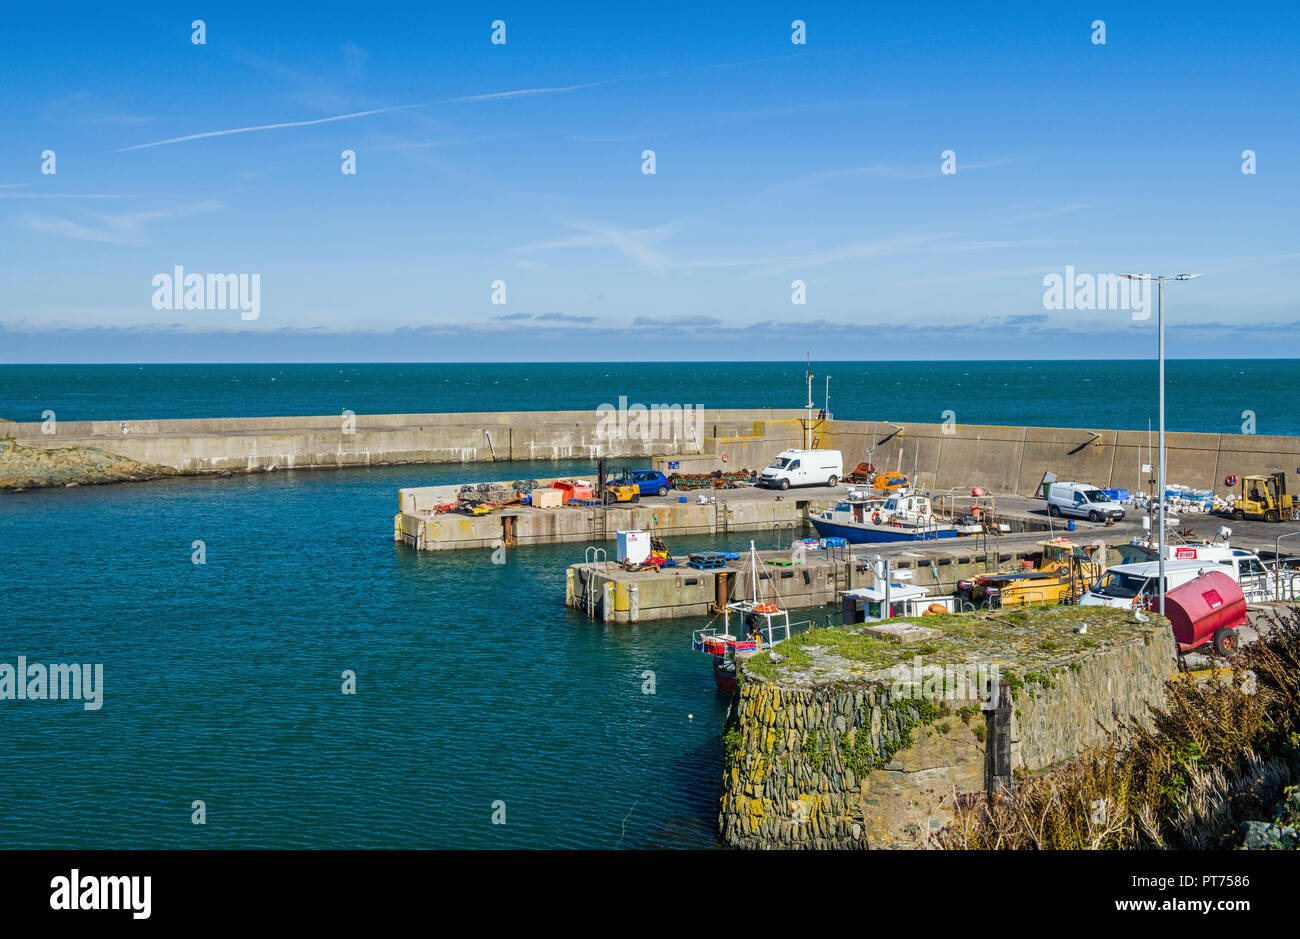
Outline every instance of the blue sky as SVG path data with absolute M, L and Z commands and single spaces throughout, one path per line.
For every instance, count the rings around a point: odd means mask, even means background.
M 1167 288 L 1172 355 L 1299 355 L 1300 169 L 1300 14 L 1294 4 L 1207 5 L 1171 4 L 776 4 L 507 4 L 370 8 L 361 4 L 136 4 L 17 12 L 0 38 L 0 361 L 702 359 L 812 357 L 854 359 L 1148 357 L 1154 321 L 1134 322 L 1126 311 L 1045 311 L 1043 277 L 1053 272 L 1204 271 L 1204 279 Z M 187 272 L 260 274 L 260 318 L 243 322 L 236 310 L 155 310 L 151 278 L 180 264 Z M 791 44 L 792 20 L 805 20 L 807 44 Z M 494 19 L 506 21 L 506 45 L 489 42 Z M 356 175 L 340 172 L 342 150 L 356 151 Z M 205 20 L 206 45 L 191 43 L 192 19 Z M 955 150 L 957 173 L 941 174 L 941 152 Z M 1256 151 L 1257 173 L 1241 173 L 1244 149 Z M 1264 347 L 1249 326 L 1279 325 Z M 656 151 L 656 174 L 641 173 L 644 149 Z M 41 174 L 44 150 L 55 150 L 57 173 Z M 806 304 L 791 303 L 792 281 L 806 283 Z M 491 303 L 494 280 L 506 281 L 506 304 Z M 1091 42 L 1095 19 L 1106 21 L 1106 45 Z

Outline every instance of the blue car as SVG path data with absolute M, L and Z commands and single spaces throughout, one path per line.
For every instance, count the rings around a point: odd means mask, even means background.
M 656 471 L 635 471 L 630 473 L 630 479 L 623 475 L 618 476 L 616 481 L 622 484 L 632 484 L 637 486 L 639 494 L 643 496 L 650 495 L 666 496 L 669 492 L 671 487 L 667 478 L 663 473 Z

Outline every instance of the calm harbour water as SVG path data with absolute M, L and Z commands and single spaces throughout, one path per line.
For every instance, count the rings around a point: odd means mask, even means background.
M 712 847 L 725 701 L 714 688 L 708 660 L 689 651 L 689 620 L 606 628 L 564 609 L 564 567 L 581 556 L 581 544 L 512 551 L 505 565 L 492 565 L 487 551 L 422 554 L 394 545 L 390 529 L 399 485 L 498 478 L 502 468 L 481 465 L 310 471 L 5 494 L 0 499 L 0 662 L 104 663 L 104 706 L 93 712 L 72 701 L 0 701 L 0 843 L 10 847 Z M 514 463 L 508 475 L 550 475 L 589 467 Z M 194 799 L 207 802 L 207 825 L 189 822 Z M 357 695 L 341 694 L 343 670 L 357 674 Z M 206 565 L 190 562 L 195 539 L 206 541 Z M 506 803 L 506 825 L 490 823 L 496 800 Z M 654 671 L 655 695 L 643 694 L 645 671 Z

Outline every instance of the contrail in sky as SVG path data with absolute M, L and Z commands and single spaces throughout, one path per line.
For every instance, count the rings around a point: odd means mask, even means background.
M 183 136 L 120 148 L 116 152 L 125 152 L 208 138 L 276 129 L 310 126 L 353 119 L 380 114 L 427 107 L 442 104 L 464 103 L 570 92 L 607 85 L 700 71 L 757 65 L 816 55 L 838 54 L 855 49 L 803 53 L 749 61 L 687 67 L 666 71 L 597 81 L 567 86 L 545 87 L 464 96 L 434 101 L 380 108 L 308 120 L 276 123 L 213 131 Z

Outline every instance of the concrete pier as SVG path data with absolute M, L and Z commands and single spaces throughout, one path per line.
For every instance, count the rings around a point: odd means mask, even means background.
M 1054 530 L 1022 530 L 1003 534 L 959 537 L 934 541 L 852 545 L 837 552 L 807 551 L 804 564 L 781 568 L 770 577 L 788 610 L 809 610 L 805 617 L 815 620 L 838 609 L 839 591 L 875 585 L 870 561 L 878 556 L 890 560 L 895 578 L 926 588 L 935 596 L 953 594 L 958 581 L 1012 568 L 1041 555 L 1041 541 L 1062 537 L 1082 547 L 1105 546 L 1105 565 L 1121 563 L 1118 547 L 1145 533 L 1136 518 L 1113 526 L 1084 524 L 1064 533 L 1058 521 Z M 730 563 L 724 572 L 729 579 L 720 594 L 717 571 L 698 571 L 687 567 L 629 573 L 615 563 L 574 562 L 566 572 L 565 601 L 569 607 L 606 622 L 619 623 L 708 615 L 721 603 L 750 595 L 748 568 L 743 558 L 750 542 L 738 537 L 729 550 L 742 554 L 742 561 Z M 1259 553 L 1265 560 L 1271 559 L 1279 527 L 1263 522 L 1234 522 L 1233 546 Z M 1008 505 L 1003 516 L 1027 526 L 1047 521 L 1045 512 L 1027 499 Z M 1183 521 L 1200 538 L 1212 539 L 1222 519 L 1204 515 Z M 791 551 L 760 551 L 760 558 L 791 558 Z M 810 609 L 828 604 L 836 605 L 818 613 Z
M 875 584 L 870 562 L 877 555 L 891 560 L 896 577 L 927 588 L 935 595 L 952 594 L 958 580 L 996 571 L 1034 556 L 1046 532 L 1029 532 L 986 539 L 972 536 L 928 542 L 855 545 L 836 551 L 809 550 L 798 564 L 779 567 L 765 564 L 760 573 L 760 594 L 769 599 L 775 589 L 786 609 L 797 610 L 834 604 L 837 611 L 841 591 Z M 707 615 L 724 602 L 753 595 L 745 545 L 737 543 L 732 550 L 743 557 L 719 571 L 699 570 L 683 566 L 655 571 L 627 572 L 615 563 L 584 562 L 571 565 L 565 577 L 565 604 L 604 622 L 621 623 Z M 759 551 L 760 562 L 771 559 L 790 560 L 791 551 Z M 638 617 L 633 618 L 633 587 Z M 1076 543 L 1088 544 L 1086 536 Z M 718 578 L 727 578 L 721 588 Z
M 440 512 L 434 507 L 455 501 L 460 486 L 413 487 L 399 490 L 399 510 L 394 520 L 394 539 L 416 549 L 432 551 L 579 542 L 604 546 L 621 530 L 643 529 L 659 537 L 726 535 L 735 532 L 783 530 L 787 541 L 803 528 L 806 512 L 844 494 L 843 486 L 780 494 L 751 489 L 703 490 L 710 503 L 698 504 L 699 491 L 644 497 L 638 502 L 599 506 L 565 505 L 551 510 L 517 505 L 475 517 L 458 512 Z M 554 480 L 537 480 L 544 488 Z M 594 482 L 592 477 L 568 477 Z
M 685 558 L 679 559 L 682 566 L 651 571 L 627 572 L 615 564 L 586 563 L 571 565 L 566 574 L 566 605 L 606 622 L 627 623 L 690 616 L 704 616 L 731 599 L 750 597 L 754 588 L 746 554 L 717 570 L 698 570 L 685 565 Z M 803 562 L 787 566 L 767 565 L 768 559 L 789 562 L 790 552 L 760 552 L 759 597 L 770 600 L 779 595 L 782 605 L 790 609 L 817 607 L 837 601 L 839 592 L 867 583 L 845 552 L 820 558 L 815 551 Z
M 439 511 L 437 507 L 456 502 L 460 487 L 455 485 L 399 489 L 398 512 L 394 519 L 394 539 L 418 550 L 431 551 L 580 542 L 603 546 L 614 539 L 618 530 L 644 529 L 659 537 L 724 536 L 734 532 L 763 532 L 788 544 L 794 538 L 815 533 L 806 520 L 846 497 L 849 486 L 818 486 L 779 491 L 748 487 L 713 490 L 671 491 L 666 497 L 642 496 L 639 502 L 599 506 L 570 505 L 549 509 L 513 505 L 476 517 L 457 511 Z M 1011 500 L 1005 504 L 998 502 L 996 523 L 1005 525 L 1012 532 L 1047 528 L 1048 520 L 1025 511 L 1028 500 Z M 509 490 L 511 482 L 487 484 Z M 972 501 L 968 494 L 956 503 L 964 506 Z M 701 492 L 710 500 L 706 505 L 697 502 Z M 554 480 L 538 479 L 540 486 L 548 487 Z M 577 476 L 573 478 L 594 482 L 594 477 Z

